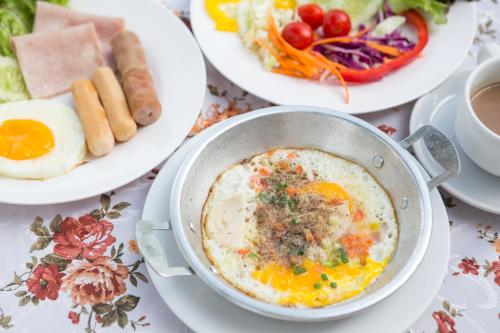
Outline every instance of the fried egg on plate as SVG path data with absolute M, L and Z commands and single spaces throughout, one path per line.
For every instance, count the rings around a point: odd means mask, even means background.
M 303 308 L 321 307 L 345 300 L 360 294 L 369 287 L 382 272 L 391 259 L 397 245 L 398 227 L 392 203 L 387 193 L 367 171 L 359 165 L 325 152 L 309 149 L 277 149 L 256 156 L 249 160 L 233 166 L 221 174 L 211 188 L 202 213 L 202 236 L 205 253 L 226 281 L 241 291 L 260 300 L 283 306 Z
M 66 173 L 83 162 L 86 152 L 85 138 L 82 126 L 79 119 L 74 110 L 54 101 L 42 100 L 25 101 L 8 103 L 0 105 L 0 175 L 25 179 L 46 179 Z

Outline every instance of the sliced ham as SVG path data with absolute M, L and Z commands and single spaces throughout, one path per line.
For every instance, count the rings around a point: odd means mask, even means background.
M 73 81 L 81 79 L 90 78 L 97 67 L 104 65 L 100 43 L 93 23 L 88 23 L 83 25 L 52 31 L 48 31 L 11 38 L 11 41 L 27 86 L 32 98 L 49 98 L 69 91 Z
M 38 1 L 33 31 L 36 32 L 41 32 L 69 27 L 87 23 L 93 23 L 95 27 L 100 40 L 104 56 L 109 65 L 112 65 L 111 41 L 116 34 L 124 29 L 124 20 L 120 18 L 107 17 L 94 15 L 80 12 L 46 2 Z

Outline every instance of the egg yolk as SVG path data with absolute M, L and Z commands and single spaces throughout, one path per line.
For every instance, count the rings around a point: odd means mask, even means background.
M 260 270 L 256 270 L 251 273 L 253 278 L 262 283 L 270 286 L 274 289 L 285 294 L 278 302 L 282 305 L 298 305 L 300 304 L 311 307 L 320 307 L 339 302 L 353 297 L 363 292 L 378 275 L 383 271 L 385 264 L 374 261 L 368 258 L 365 264 L 355 262 L 351 262 L 331 268 L 309 260 L 305 260 L 303 267 L 307 270 L 301 274 L 295 274 L 291 268 L 283 266 L 277 263 L 271 263 L 265 266 Z
M 38 121 L 27 119 L 16 119 L 12 120 L 7 120 L 0 124 L 0 156 L 12 160 L 28 160 L 37 158 L 48 154 L 54 147 L 54 138 L 51 130 L 44 124 Z
M 314 193 L 323 196 L 327 201 L 336 202 L 341 202 L 348 201 L 351 209 L 352 209 L 352 201 L 351 197 L 340 185 L 336 183 L 326 182 L 314 182 L 306 185 L 299 189 L 297 193 Z

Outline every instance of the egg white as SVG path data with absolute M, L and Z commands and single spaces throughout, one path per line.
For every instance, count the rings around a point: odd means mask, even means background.
M 0 175 L 4 175 L 9 177 L 25 179 L 46 179 L 64 174 L 83 162 L 86 154 L 86 148 L 84 131 L 79 119 L 74 110 L 64 105 L 54 101 L 46 100 L 31 100 L 27 101 L 13 102 L 0 105 L 0 126 L 4 121 L 11 120 L 32 120 L 41 122 L 51 130 L 54 140 L 54 148 L 45 155 L 31 160 L 13 160 L 0 156 Z
M 270 303 L 279 304 L 282 298 L 288 296 L 286 292 L 276 290 L 269 284 L 264 284 L 252 277 L 252 272 L 256 271 L 256 261 L 249 257 L 238 254 L 236 249 L 254 246 L 253 241 L 256 235 L 256 220 L 253 215 L 257 204 L 257 191 L 250 186 L 260 167 L 268 167 L 273 163 L 286 159 L 291 152 L 298 155 L 293 159 L 293 163 L 300 164 L 309 181 L 325 181 L 339 184 L 353 197 L 364 212 L 367 219 L 380 230 L 380 239 L 370 248 L 369 259 L 385 266 L 392 256 L 397 246 L 398 227 L 392 203 L 387 193 L 364 168 L 352 162 L 318 150 L 303 149 L 277 149 L 271 153 L 266 153 L 255 156 L 249 162 L 235 165 L 221 174 L 212 187 L 202 213 L 202 236 L 204 249 L 209 259 L 223 277 L 233 286 L 251 296 Z M 220 211 L 224 210 L 225 204 L 236 197 L 244 204 L 241 210 L 243 225 L 237 227 L 225 225 L 224 229 L 220 227 Z M 244 237 L 235 237 L 231 234 L 222 234 L 220 230 L 231 230 L 242 233 Z M 352 284 L 345 288 L 356 289 L 355 278 Z M 297 307 L 306 307 L 301 304 L 293 304 Z M 236 240 L 232 244 L 229 240 Z

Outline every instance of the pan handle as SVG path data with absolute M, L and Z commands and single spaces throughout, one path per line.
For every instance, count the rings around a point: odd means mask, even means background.
M 402 148 L 407 149 L 418 141 L 423 139 L 426 146 L 433 159 L 445 170 L 440 174 L 433 177 L 427 184 L 430 191 L 447 180 L 457 176 L 460 171 L 460 162 L 457 150 L 451 141 L 441 132 L 432 126 L 426 125 L 421 127 L 407 138 L 400 142 Z
M 168 262 L 167 257 L 158 238 L 154 234 L 155 230 L 162 230 L 171 231 L 171 227 L 169 222 L 159 222 L 144 220 L 140 220 L 136 225 L 136 236 L 139 248 L 146 261 L 154 270 L 157 273 L 161 276 L 167 278 L 179 276 L 188 276 L 196 274 L 190 267 L 171 267 Z

